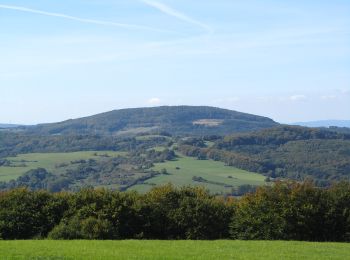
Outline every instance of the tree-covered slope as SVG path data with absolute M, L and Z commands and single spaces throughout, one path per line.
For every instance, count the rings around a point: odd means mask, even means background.
M 27 128 L 30 133 L 41 134 L 74 134 L 127 135 L 140 133 L 159 132 L 165 131 L 175 135 L 209 135 L 218 134 L 222 135 L 229 134 L 236 132 L 244 132 L 267 128 L 277 125 L 273 120 L 268 118 L 229 110 L 212 107 L 198 106 L 162 106 L 164 107 L 138 108 L 116 110 L 88 117 L 64 121 L 58 123 L 37 125 L 33 127 Z
M 295 126 L 279 126 L 270 129 L 266 129 L 250 133 L 240 134 L 236 134 L 220 139 L 211 148 L 203 148 L 194 141 L 192 145 L 188 143 L 180 147 L 181 151 L 187 155 L 196 156 L 202 158 L 209 158 L 226 162 L 229 165 L 251 171 L 263 173 L 268 176 L 274 178 L 289 178 L 300 180 L 310 177 L 316 180 L 319 185 L 327 185 L 333 181 L 344 180 L 349 180 L 350 176 L 350 135 L 345 133 L 340 133 L 318 128 L 311 128 Z

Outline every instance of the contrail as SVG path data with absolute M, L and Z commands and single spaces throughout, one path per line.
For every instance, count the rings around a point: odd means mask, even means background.
M 172 16 L 178 19 L 197 26 L 211 33 L 213 32 L 213 29 L 209 26 L 186 15 L 162 3 L 152 0 L 140 0 L 147 5 L 157 9 L 161 12 L 167 15 Z
M 119 23 L 107 21 L 91 19 L 82 18 L 65 14 L 59 13 L 50 12 L 34 9 L 29 8 L 21 6 L 6 5 L 0 4 L 0 9 L 5 9 L 17 11 L 30 13 L 42 15 L 46 16 L 55 17 L 71 20 L 80 22 L 85 23 L 100 25 L 107 26 L 120 27 L 120 28 L 136 30 L 145 30 L 157 32 L 169 33 L 173 33 L 173 32 L 166 30 L 151 27 L 139 25 L 131 24 Z

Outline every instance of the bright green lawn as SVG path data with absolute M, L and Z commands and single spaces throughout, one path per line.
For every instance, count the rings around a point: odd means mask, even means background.
M 159 175 L 146 181 L 145 184 L 137 185 L 130 188 L 141 192 L 145 192 L 152 188 L 154 184 L 159 185 L 161 184 L 172 183 L 177 186 L 191 185 L 204 186 L 214 193 L 226 192 L 230 192 L 231 188 L 226 188 L 222 185 L 212 184 L 210 183 L 196 182 L 192 180 L 193 176 L 201 177 L 209 181 L 228 184 L 236 187 L 243 184 L 260 185 L 264 185 L 264 181 L 266 177 L 260 174 L 250 172 L 227 166 L 224 163 L 211 160 L 197 160 L 196 158 L 181 156 L 177 160 L 156 164 L 153 169 L 159 171 L 164 168 L 166 169 L 169 174 L 167 175 Z M 177 171 L 176 167 L 180 167 Z M 229 178 L 230 175 L 233 178 Z
M 296 242 L 268 241 L 139 241 L 135 240 L 113 241 L 57 241 L 33 240 L 31 241 L 0 241 L 0 259 L 221 259 L 316 259 L 350 259 L 350 244 L 340 243 L 318 243 Z
M 32 169 L 40 168 L 44 168 L 50 171 L 56 171 L 55 165 L 63 163 L 68 163 L 72 161 L 79 160 L 97 159 L 102 158 L 98 155 L 108 154 L 110 156 L 116 156 L 122 154 L 121 152 L 105 151 L 83 151 L 79 152 L 59 153 L 39 153 L 21 154 L 14 157 L 5 158 L 12 162 L 16 165 L 23 163 L 20 161 L 24 160 L 27 167 L 0 167 L 0 181 L 8 181 L 16 178 L 22 175 L 26 172 Z M 93 155 L 97 152 L 97 156 Z

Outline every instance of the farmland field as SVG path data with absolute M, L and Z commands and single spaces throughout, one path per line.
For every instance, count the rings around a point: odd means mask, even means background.
M 1 259 L 349 259 L 350 255 L 350 244 L 342 243 L 319 243 L 280 241 L 202 241 L 142 241 L 134 240 L 112 241 L 64 241 L 42 240 L 33 240 L 29 241 L 0 241 L 0 245 Z
M 0 166 L 0 181 L 7 181 L 15 179 L 31 169 L 44 168 L 54 173 L 57 170 L 55 166 L 62 163 L 68 163 L 75 160 L 79 160 L 98 159 L 102 155 L 116 156 L 123 153 L 120 152 L 106 151 L 83 151 L 79 152 L 57 153 L 38 153 L 20 154 L 15 157 L 11 157 L 5 158 L 10 161 L 13 165 L 10 167 Z
M 212 192 L 229 192 L 234 187 L 245 184 L 256 185 L 264 185 L 265 181 L 265 177 L 263 175 L 242 170 L 233 167 L 227 166 L 224 163 L 211 160 L 198 160 L 192 157 L 180 156 L 177 160 L 155 164 L 153 169 L 159 171 L 166 169 L 168 174 L 159 175 L 148 180 L 143 184 L 133 186 L 131 189 L 141 192 L 146 192 L 154 186 L 168 183 L 172 183 L 177 186 L 193 185 L 196 186 L 203 186 L 207 188 Z M 194 181 L 192 177 L 200 177 L 208 181 L 206 182 Z

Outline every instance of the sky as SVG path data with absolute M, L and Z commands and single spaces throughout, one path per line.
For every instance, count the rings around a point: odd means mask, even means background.
M 200 0 L 30 0 L 0 0 L 0 123 L 32 124 L 58 121 L 90 115 L 121 108 L 169 105 L 204 105 L 225 108 L 270 117 L 276 121 L 286 123 L 327 119 L 350 119 L 350 1 L 346 0 Z

